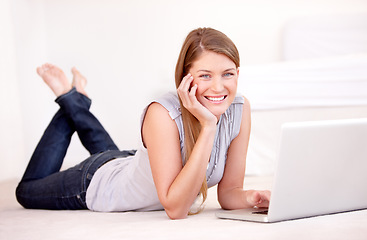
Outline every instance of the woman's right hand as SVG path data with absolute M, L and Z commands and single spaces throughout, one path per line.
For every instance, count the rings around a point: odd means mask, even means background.
M 191 88 L 194 78 L 189 72 L 182 80 L 179 87 L 178 86 L 177 92 L 181 100 L 184 107 L 198 119 L 202 127 L 206 126 L 210 126 L 216 125 L 217 121 L 218 121 L 217 117 L 213 114 L 197 100 L 196 95 L 197 87 L 198 89 L 197 84 L 194 84 Z

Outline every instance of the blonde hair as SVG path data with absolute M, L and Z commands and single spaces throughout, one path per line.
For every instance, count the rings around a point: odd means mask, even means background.
M 175 75 L 176 88 L 178 88 L 184 76 L 188 74 L 192 65 L 204 51 L 212 51 L 216 53 L 225 55 L 234 62 L 237 68 L 240 66 L 240 62 L 239 53 L 235 45 L 226 35 L 219 31 L 211 28 L 199 28 L 190 32 L 183 43 L 176 66 Z M 184 144 L 185 158 L 184 165 L 190 156 L 200 132 L 201 128 L 200 124 L 196 118 L 185 108 L 180 99 L 182 119 L 183 123 L 185 140 Z M 196 214 L 202 211 L 203 207 L 202 207 L 207 197 L 207 190 L 208 188 L 206 178 L 203 181 L 200 191 L 202 198 L 202 202 L 198 211 L 193 213 L 191 212 L 188 214 Z

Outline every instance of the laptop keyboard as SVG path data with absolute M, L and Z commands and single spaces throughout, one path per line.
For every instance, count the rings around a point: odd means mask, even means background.
M 268 214 L 268 210 L 262 210 L 264 211 L 260 211 L 252 212 L 252 214 L 256 214 L 267 215 Z

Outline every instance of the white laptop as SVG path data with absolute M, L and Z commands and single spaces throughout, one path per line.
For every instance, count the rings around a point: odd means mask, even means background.
M 239 210 L 221 210 L 216 213 L 217 217 L 221 218 L 262 222 L 274 222 L 336 213 L 363 209 L 367 209 L 367 118 L 365 119 L 353 119 L 318 121 L 287 123 L 282 126 L 280 144 L 276 169 L 273 182 L 270 204 L 268 209 L 258 209 L 254 208 Z

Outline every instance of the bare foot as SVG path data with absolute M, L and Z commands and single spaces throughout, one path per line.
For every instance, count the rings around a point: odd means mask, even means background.
M 66 76 L 62 70 L 56 66 L 48 63 L 47 63 L 37 68 L 37 73 L 51 89 L 57 97 L 70 91 L 71 90 L 71 86 Z
M 82 75 L 81 74 L 74 66 L 71 71 L 72 71 L 73 77 L 72 87 L 73 86 L 74 86 L 78 92 L 85 95 L 86 96 L 88 96 L 85 90 L 85 89 L 87 82 L 86 78 Z

